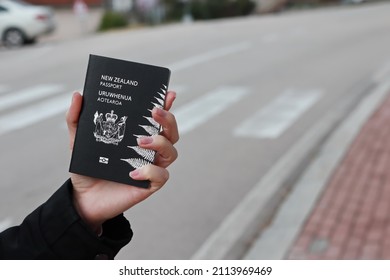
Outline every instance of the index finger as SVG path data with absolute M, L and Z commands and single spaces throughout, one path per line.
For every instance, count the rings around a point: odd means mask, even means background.
M 165 98 L 165 104 L 164 109 L 168 111 L 171 109 L 173 103 L 176 98 L 176 92 L 172 91 L 168 91 Z
M 179 135 L 177 123 L 175 117 L 171 112 L 155 107 L 152 111 L 152 115 L 155 121 L 157 121 L 162 127 L 162 132 L 161 134 L 167 138 L 172 144 L 175 144 L 179 139 Z

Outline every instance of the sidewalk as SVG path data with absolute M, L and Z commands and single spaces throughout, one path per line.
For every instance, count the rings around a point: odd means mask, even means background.
M 380 107 L 370 118 L 360 131 L 349 150 L 329 181 L 316 205 L 287 255 L 287 259 L 390 259 L 390 96 L 388 96 Z
M 39 38 L 39 42 L 55 42 L 69 40 L 79 38 L 90 35 L 95 33 L 100 23 L 101 18 L 103 14 L 103 10 L 100 8 L 94 8 L 90 9 L 87 17 L 84 23 L 79 20 L 70 8 L 66 9 L 55 9 L 54 13 L 56 24 L 56 30 L 52 34 Z

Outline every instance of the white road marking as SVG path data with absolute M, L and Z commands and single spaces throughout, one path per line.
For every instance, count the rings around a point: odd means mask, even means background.
M 276 33 L 271 33 L 265 34 L 261 37 L 260 38 L 262 43 L 269 44 L 273 43 L 277 43 L 288 40 L 296 38 L 300 38 L 307 34 L 307 29 L 302 27 L 296 27 L 290 30 L 286 30 L 285 32 L 280 33 L 274 32 Z
M 1 117 L 0 118 L 0 135 L 19 129 L 23 128 L 55 115 L 66 111 L 70 104 L 71 99 L 71 95 L 61 95 L 41 102 L 23 109 L 18 110 Z
M 51 100 L 42 102 L 24 109 L 16 111 L 0 118 L 0 135 L 7 133 L 11 131 L 25 127 L 66 110 L 69 105 L 70 97 L 61 96 Z M 177 71 L 189 68 L 196 65 L 207 62 L 211 60 L 247 50 L 252 46 L 249 42 L 244 42 L 193 56 L 168 66 L 173 71 Z M 0 111 L 32 100 L 51 95 L 62 90 L 62 86 L 52 85 L 38 86 L 12 94 L 0 97 Z M 204 106 L 212 107 L 212 110 L 203 116 L 212 116 L 222 110 L 237 98 L 244 93 L 234 90 L 233 94 L 231 88 L 227 88 L 225 93 L 230 96 L 225 101 L 221 99 L 216 101 L 221 101 L 220 105 L 214 106 L 208 102 L 214 102 L 209 98 L 204 99 Z M 200 109 L 192 106 L 178 110 L 179 114 L 179 118 L 183 118 L 184 131 L 190 130 L 203 121 L 203 117 L 200 118 L 195 116 L 194 121 L 190 123 L 187 117 L 188 113 L 192 114 L 191 108 Z M 216 92 L 216 97 L 218 100 L 218 95 L 222 92 Z M 185 91 L 187 89 L 179 88 L 179 90 Z M 0 91 L 3 89 L 0 86 Z
M 16 49 L 12 51 L 13 53 L 14 54 L 9 56 L 5 59 L 12 60 L 12 64 L 11 65 L 16 68 L 21 66 L 17 64 L 20 64 L 24 65 L 27 63 L 33 63 L 33 60 L 39 58 L 45 59 L 44 56 L 47 56 L 48 52 L 49 52 L 53 49 L 53 45 L 47 45 L 49 44 L 44 45 L 39 44 L 39 46 L 35 46 L 33 47 Z M 3 54 L 7 55 L 7 52 Z
M 234 130 L 234 135 L 240 137 L 271 138 L 278 138 L 286 130 L 308 109 L 319 100 L 322 95 L 323 90 L 293 90 L 289 89 L 265 107 L 246 120 Z
M 225 47 L 207 52 L 202 54 L 196 55 L 170 65 L 167 67 L 173 71 L 177 71 L 189 68 L 196 65 L 207 62 L 211 60 L 226 56 L 232 54 L 244 51 L 251 48 L 251 43 L 247 42 L 243 42 L 238 44 Z
M 34 100 L 52 95 L 57 93 L 64 89 L 62 85 L 56 85 L 45 84 L 43 85 L 38 85 L 34 87 L 11 93 L 0 97 L 0 111 L 18 105 L 29 102 Z M 0 91 L 1 93 L 1 86 Z
M 373 77 L 373 81 L 377 83 L 380 83 L 386 80 L 387 80 L 390 75 L 390 61 L 388 61 L 375 73 L 374 73 Z
M 169 88 L 170 90 L 174 90 L 178 95 L 182 95 L 187 94 L 189 93 L 189 89 L 188 86 L 180 84 L 170 84 Z
M 289 37 L 294 38 L 298 38 L 303 36 L 307 34 L 308 32 L 306 27 L 295 27 L 295 28 L 289 31 Z
M 9 218 L 7 218 L 1 221 L 0 222 L 0 232 L 1 232 L 10 227 L 12 223 L 12 220 Z
M 281 35 L 276 33 L 269 33 L 271 34 L 267 34 L 262 37 L 262 41 L 265 43 L 273 43 L 281 39 Z
M 185 106 L 181 107 L 174 111 L 179 128 L 180 134 L 183 135 L 188 132 L 194 129 L 198 126 L 204 123 L 209 119 L 218 114 L 234 103 L 237 102 L 247 94 L 249 93 L 248 88 L 238 87 L 221 87 L 192 102 Z
M 7 91 L 8 89 L 8 87 L 4 85 L 0 85 L 0 94 Z

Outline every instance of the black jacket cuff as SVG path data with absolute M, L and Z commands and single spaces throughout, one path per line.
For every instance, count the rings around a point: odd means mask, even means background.
M 120 249 L 130 242 L 133 234 L 129 223 L 126 218 L 122 214 L 108 221 L 103 224 L 103 235 L 99 237 L 85 224 L 76 211 L 73 204 L 73 187 L 70 178 L 43 204 L 29 215 L 25 219 L 21 225 L 7 230 L 0 234 L 0 258 L 5 259 L 107 259 L 113 259 Z

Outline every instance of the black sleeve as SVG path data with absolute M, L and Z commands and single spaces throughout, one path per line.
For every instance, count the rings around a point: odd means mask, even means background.
M 99 237 L 83 222 L 73 206 L 72 195 L 72 183 L 68 179 L 61 188 L 54 193 L 47 201 L 25 218 L 21 225 L 10 228 L 0 234 L 0 259 L 113 259 L 122 247 L 129 243 L 133 234 L 128 221 L 122 214 L 108 221 L 103 224 L 103 235 Z

